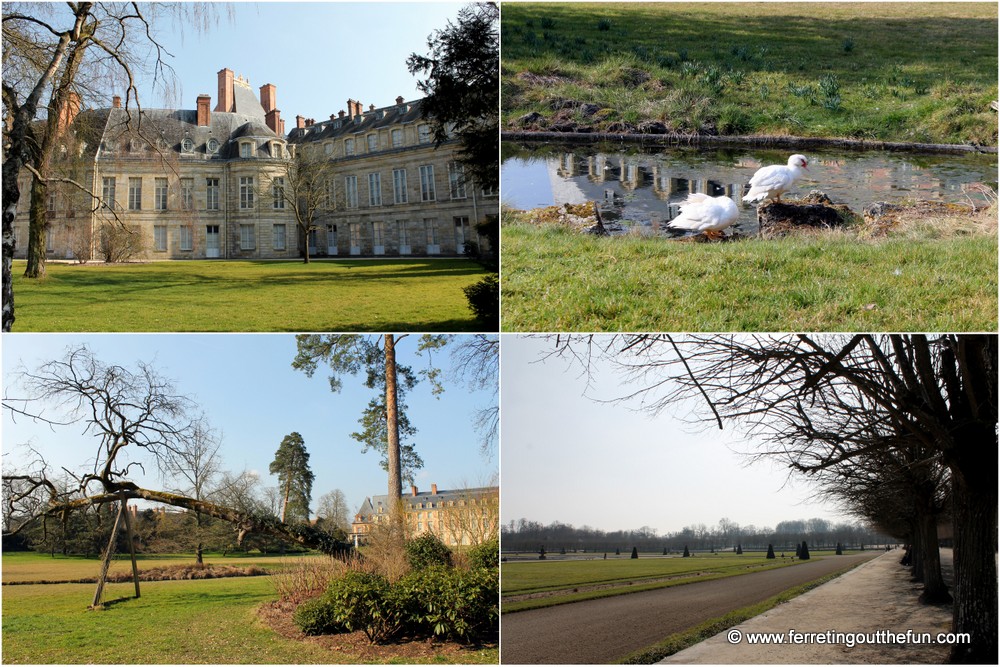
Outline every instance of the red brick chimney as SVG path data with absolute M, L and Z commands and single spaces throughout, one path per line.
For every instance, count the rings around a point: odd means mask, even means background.
M 305 119 L 302 115 L 297 115 L 296 118 L 296 128 L 301 129 L 305 128 Z
M 343 118 L 345 117 L 346 113 L 344 110 L 340 110 L 338 113 L 338 118 L 344 119 Z
M 121 108 L 121 100 L 120 96 L 114 95 L 116 96 L 113 96 L 112 104 L 113 108 Z
M 260 87 L 260 101 L 265 113 L 266 114 L 275 109 L 276 105 L 276 86 L 273 84 L 266 84 Z
M 412 485 L 411 488 L 412 496 L 414 496 L 414 497 L 418 495 L 418 489 L 416 485 Z
M 369 111 L 374 111 L 376 107 L 375 106 L 374 104 L 370 104 L 369 107 Z
M 438 491 L 437 490 L 437 486 L 436 484 L 432 484 L 431 487 L 431 491 L 432 495 L 437 495 Z
M 203 127 L 210 125 L 210 117 L 211 99 L 209 94 L 200 94 L 197 98 L 197 126 Z
M 232 112 L 234 109 L 234 73 L 226 67 L 218 72 L 218 101 L 215 112 Z
M 277 134 L 282 134 L 281 130 L 283 123 L 280 118 L 280 110 L 276 109 L 272 109 L 265 114 L 265 122 L 268 127 Z
M 80 109 L 81 99 L 79 95 L 73 91 L 68 91 L 58 110 L 57 123 L 57 133 L 62 134 L 73 122 Z
M 404 101 L 404 99 L 402 96 L 398 96 L 395 100 L 396 104 L 398 105 L 402 105 Z

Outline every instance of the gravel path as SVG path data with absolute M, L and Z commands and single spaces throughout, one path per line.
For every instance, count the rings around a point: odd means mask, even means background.
M 788 589 L 837 571 L 852 563 L 869 559 L 878 554 L 868 554 L 822 558 L 778 569 L 663 589 L 503 615 L 501 622 L 501 663 L 506 664 L 580 664 L 613 662 L 634 651 L 649 646 L 666 637 L 733 610 L 759 602 Z
M 871 633 L 881 630 L 897 633 L 946 633 L 951 630 L 951 605 L 926 606 L 916 601 L 922 586 L 910 580 L 909 570 L 899 565 L 901 551 L 893 551 L 809 592 L 732 628 L 743 633 L 787 633 L 793 629 L 801 633 L 816 632 Z M 940 664 L 948 660 L 950 645 L 906 643 L 894 644 L 865 644 L 858 642 L 852 647 L 844 643 L 785 645 L 750 645 L 745 641 L 735 644 L 728 642 L 730 629 L 665 659 L 662 663 L 679 664 Z M 943 549 L 941 559 L 946 581 L 951 579 L 952 554 L 950 549 Z

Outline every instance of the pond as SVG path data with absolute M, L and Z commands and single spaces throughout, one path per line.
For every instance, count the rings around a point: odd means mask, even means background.
M 713 147 L 644 149 L 636 146 L 604 144 L 562 146 L 535 143 L 519 144 L 505 142 L 502 147 L 501 183 L 503 203 L 513 209 L 529 209 L 566 203 L 598 202 L 606 219 L 616 219 L 655 231 L 679 214 L 679 206 L 691 192 L 730 196 L 740 208 L 740 218 L 734 230 L 752 234 L 757 231 L 756 206 L 742 202 L 744 188 L 756 170 L 765 165 L 785 164 L 790 153 L 801 152 L 810 160 L 806 175 L 787 195 L 794 198 L 817 189 L 860 214 L 864 207 L 874 202 L 916 199 L 985 204 L 986 196 L 970 186 L 979 183 L 997 189 L 997 156 L 993 154 L 920 154 L 882 151 L 816 150 L 803 151 Z

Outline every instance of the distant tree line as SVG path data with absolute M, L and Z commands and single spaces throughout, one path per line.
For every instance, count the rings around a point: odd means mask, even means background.
M 647 526 L 632 530 L 605 531 L 585 526 L 579 528 L 556 521 L 548 525 L 522 518 L 516 521 L 512 520 L 502 527 L 502 550 L 512 552 L 535 551 L 544 546 L 547 551 L 606 551 L 636 547 L 641 551 L 668 551 L 681 553 L 686 547 L 693 551 L 732 551 L 736 549 L 766 552 L 770 543 L 777 549 L 794 553 L 796 546 L 806 539 L 813 549 L 835 549 L 839 543 L 848 549 L 870 548 L 896 542 L 863 523 L 833 522 L 821 518 L 781 521 L 774 527 L 742 526 L 726 518 L 721 519 L 717 525 L 709 527 L 704 524 L 690 525 L 679 531 L 660 534 L 654 529 Z

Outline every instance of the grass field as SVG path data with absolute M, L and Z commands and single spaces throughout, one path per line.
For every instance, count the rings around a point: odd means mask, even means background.
M 257 664 L 367 663 L 373 659 L 363 653 L 345 653 L 325 648 L 317 643 L 286 639 L 263 625 L 255 613 L 260 605 L 277 598 L 269 577 L 242 577 L 226 579 L 142 583 L 142 597 L 110 605 L 100 611 L 87 610 L 94 592 L 93 584 L 65 584 L 5 586 L 3 590 L 2 624 L 3 636 L 2 657 L 5 664 L 69 663 L 182 664 L 190 663 Z M 97 569 L 97 561 L 90 559 L 53 559 L 33 554 L 3 554 L 3 579 L 22 577 L 28 567 L 49 575 L 53 563 L 59 563 L 60 572 L 93 575 Z M 463 651 L 459 663 L 497 663 L 497 650 Z M 108 585 L 108 599 L 131 594 L 132 584 Z M 228 563 L 277 562 L 278 558 L 229 558 Z M 424 659 L 406 658 L 400 662 L 446 662 L 456 660 L 445 656 L 434 656 Z M 147 560 L 175 562 L 190 556 Z
M 639 592 L 700 581 L 704 581 L 794 565 L 802 561 L 791 559 L 766 559 L 763 554 L 749 555 L 695 554 L 688 558 L 645 556 L 635 559 L 625 557 L 585 560 L 510 561 L 502 564 L 501 581 L 502 611 L 506 613 L 592 599 Z M 830 555 L 820 551 L 814 557 Z
M 480 331 L 462 289 L 480 280 L 486 274 L 478 264 L 464 259 L 413 260 L 314 261 L 307 265 L 296 262 L 258 261 L 181 261 L 107 266 L 48 264 L 46 278 L 40 281 L 23 279 L 24 262 L 13 263 L 16 314 L 15 331 L 387 331 Z
M 502 295 L 502 328 L 506 331 L 994 331 L 997 326 L 997 241 L 995 221 L 992 230 L 957 233 L 946 238 L 935 238 L 929 232 L 864 241 L 849 233 L 828 232 L 769 240 L 755 238 L 732 243 L 678 243 L 655 237 L 596 238 L 562 226 L 526 224 L 524 214 L 503 213 Z
M 572 122 L 600 131 L 627 132 L 625 125 L 654 121 L 675 133 L 792 135 L 939 143 L 997 144 L 996 114 L 988 105 L 997 98 L 997 3 L 799 3 L 507 3 L 502 14 L 502 109 L 505 129 L 523 129 L 515 120 L 534 111 L 545 119 L 533 129 L 547 129 L 553 121 Z

